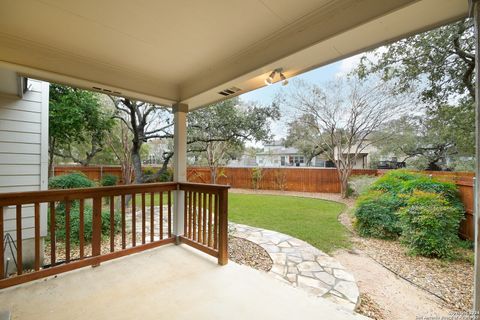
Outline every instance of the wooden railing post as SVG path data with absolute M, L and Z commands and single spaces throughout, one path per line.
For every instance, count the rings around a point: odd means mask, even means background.
M 100 256 L 101 252 L 101 218 L 102 200 L 101 196 L 93 198 L 92 229 L 92 257 Z M 99 264 L 94 265 L 98 266 Z
M 218 251 L 218 264 L 222 265 L 226 265 L 228 261 L 228 189 L 222 189 L 219 193 L 219 228 Z

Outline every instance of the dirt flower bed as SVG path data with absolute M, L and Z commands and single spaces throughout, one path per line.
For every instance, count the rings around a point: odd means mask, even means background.
M 240 238 L 231 236 L 228 243 L 229 249 L 229 258 L 236 263 L 246 265 L 255 269 L 267 272 L 272 268 L 272 261 L 270 257 L 266 251 L 261 247 L 254 243 L 245 239 Z

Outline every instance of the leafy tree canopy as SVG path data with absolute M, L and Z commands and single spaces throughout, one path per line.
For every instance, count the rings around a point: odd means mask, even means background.
M 380 73 L 384 80 L 396 80 L 398 90 L 403 91 L 409 90 L 414 86 L 418 86 L 422 100 L 434 108 L 443 104 L 449 103 L 451 99 L 465 100 L 471 103 L 474 97 L 475 39 L 472 19 L 467 19 L 413 36 L 396 42 L 362 57 L 361 62 L 356 71 L 362 78 L 372 73 Z
M 55 155 L 64 158 L 69 158 L 78 163 L 83 165 L 87 165 L 97 153 L 103 149 L 104 140 L 114 123 L 110 114 L 104 111 L 101 105 L 97 94 L 89 91 L 78 89 L 56 84 L 51 84 L 50 88 L 49 119 L 49 141 L 50 163 Z

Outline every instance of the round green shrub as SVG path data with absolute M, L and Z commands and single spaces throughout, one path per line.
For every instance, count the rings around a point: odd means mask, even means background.
M 379 178 L 371 185 L 370 190 L 378 190 L 395 194 L 401 193 L 405 183 L 406 182 L 418 179 L 423 176 L 421 174 L 409 172 L 405 170 L 401 169 L 402 170 L 392 170 L 385 174 Z
M 113 175 L 104 175 L 100 182 L 101 186 L 113 186 L 117 185 L 118 181 L 118 177 Z
M 429 257 L 450 258 L 454 256 L 456 247 L 459 241 L 458 232 L 459 224 L 463 217 L 463 211 L 457 207 L 450 204 L 442 194 L 420 191 L 414 191 L 412 195 L 408 200 L 405 207 L 399 211 L 400 223 L 402 230 L 401 242 L 406 245 L 412 254 L 417 254 Z
M 355 215 L 356 219 L 355 226 L 361 236 L 383 238 L 392 239 L 396 238 L 400 235 L 401 230 L 397 213 L 398 208 L 403 204 L 403 199 L 391 194 L 380 191 L 371 191 L 361 196 L 358 200 Z
M 78 244 L 80 240 L 80 212 L 78 203 L 73 202 L 70 211 L 70 240 L 72 244 Z M 66 239 L 65 220 L 65 209 L 63 205 L 61 206 L 57 206 L 56 210 L 55 223 L 56 230 L 55 235 L 57 240 L 63 241 Z M 88 205 L 85 205 L 84 210 L 84 238 L 86 242 L 90 242 L 92 238 L 92 207 Z M 105 236 L 109 235 L 110 231 L 110 211 L 102 211 L 101 216 L 101 233 Z M 121 218 L 119 213 L 114 213 L 114 229 L 116 234 L 120 229 Z M 48 215 L 48 228 L 50 228 L 50 215 Z
M 49 189 L 63 189 L 82 188 L 86 188 L 95 187 L 95 183 L 82 173 L 77 172 L 64 175 L 53 177 L 49 179 Z

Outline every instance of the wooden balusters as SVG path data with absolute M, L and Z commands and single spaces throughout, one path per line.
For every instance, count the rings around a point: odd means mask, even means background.
M 22 205 L 17 205 L 16 208 L 16 232 L 17 250 L 17 254 L 16 258 L 17 262 L 17 274 L 20 275 L 23 273 L 23 266 L 22 239 Z
M 207 244 L 210 248 L 212 245 L 212 195 L 210 192 L 208 195 L 209 200 L 208 201 L 208 228 L 207 226 L 208 238 Z
M 197 194 L 198 204 L 198 214 L 197 231 L 198 235 L 197 238 L 197 242 L 201 243 L 202 241 L 202 194 L 200 193 Z
M 186 237 L 187 234 L 188 220 L 188 199 L 187 199 L 189 195 L 185 190 L 184 195 L 184 228 L 183 233 Z
M 203 231 L 202 238 L 202 242 L 205 246 L 207 243 L 207 224 L 206 226 L 207 221 L 206 216 L 207 218 L 207 193 L 204 193 L 203 196 L 203 214 L 202 219 L 203 217 L 202 226 L 202 233 Z
M 115 238 L 114 240 L 115 234 L 115 211 L 114 196 L 110 196 L 109 200 L 110 210 L 110 252 L 114 252 L 115 246 Z
M 227 216 L 228 208 L 228 189 L 224 189 L 219 192 L 219 224 L 218 257 L 218 264 L 225 265 L 228 261 L 228 214 Z
M 142 204 L 142 244 L 145 244 L 146 236 L 146 212 L 145 193 L 143 193 L 141 194 Z
M 132 246 L 135 247 L 136 245 L 136 194 L 132 194 L 132 199 L 131 197 L 132 205 L 132 213 L 131 211 L 132 217 Z
M 71 204 L 69 200 L 66 200 L 65 203 L 65 260 L 67 263 L 70 262 L 70 236 L 71 234 L 70 229 L 71 231 L 70 222 L 70 212 Z
M 56 237 L 55 233 L 56 227 L 55 229 L 56 224 L 55 213 L 55 202 L 50 202 L 50 237 L 51 253 L 50 251 L 51 258 L 51 262 L 50 263 L 53 267 L 56 263 Z
M 84 229 L 85 222 L 84 215 L 84 199 L 79 200 L 79 224 L 80 222 L 79 231 L 79 245 L 80 259 L 83 259 L 85 254 L 84 253 L 85 242 Z
M 160 239 L 163 239 L 163 192 L 160 192 L 159 197 L 159 235 Z
M 5 252 L 0 252 L 0 289 L 17 284 L 89 265 L 97 265 L 101 262 L 132 253 L 174 242 L 173 223 L 176 213 L 172 208 L 173 201 L 179 201 L 176 194 L 172 196 L 172 191 L 183 190 L 185 195 L 183 202 L 184 208 L 184 233 L 180 240 L 219 259 L 220 264 L 227 263 L 227 214 L 227 188 L 221 186 L 184 183 L 161 183 L 151 184 L 95 188 L 79 190 L 54 190 L 18 193 L 14 195 L 0 194 L 0 250 L 4 247 L 4 228 L 5 208 L 12 207 L 16 216 L 16 229 L 17 247 L 14 255 L 17 263 L 17 276 L 5 278 Z M 34 237 L 34 268 L 27 273 L 22 268 L 23 259 L 22 232 L 26 220 L 22 221 L 23 210 L 30 207 L 33 211 Z M 42 268 L 41 236 L 46 236 L 42 232 L 43 202 L 49 209 L 50 267 Z M 86 252 L 87 240 L 84 236 L 86 215 L 90 213 L 90 205 L 92 205 L 92 225 L 91 256 Z M 65 239 L 59 239 L 56 230 L 58 220 L 56 211 L 58 203 L 64 205 L 65 223 L 58 227 L 65 230 Z M 136 239 L 136 194 L 141 194 L 141 210 L 141 241 Z M 102 208 L 109 210 L 109 241 L 102 242 Z M 121 250 L 116 250 L 115 210 L 118 205 L 117 211 L 121 214 Z M 71 221 L 78 208 L 79 212 L 79 238 L 71 239 Z M 131 224 L 126 212 L 127 200 L 131 196 Z M 65 256 L 60 257 L 56 251 L 58 245 L 65 246 Z M 73 255 L 73 245 L 79 239 L 79 256 Z M 157 213 L 155 196 L 159 196 L 159 209 Z M 132 243 L 127 246 L 127 238 L 131 233 Z M 150 196 L 149 209 L 147 195 Z M 104 198 L 110 201 L 103 204 Z M 158 230 L 159 239 L 155 238 Z M 159 219 L 157 227 L 155 219 Z
M 121 229 L 122 245 L 122 249 L 125 249 L 126 247 L 126 212 L 125 195 L 122 194 L 121 197 L 121 225 L 122 231 Z
M 168 236 L 169 238 L 172 237 L 172 211 L 171 213 L 172 203 L 171 190 L 168 190 Z
M 155 198 L 154 195 L 155 195 L 152 191 L 150 194 L 150 242 L 154 242 L 154 216 L 155 218 L 154 203 Z
M 35 255 L 34 268 L 37 272 L 40 268 L 40 205 L 37 201 L 34 205 L 34 233 L 35 251 Z
M 101 220 L 102 200 L 102 196 L 98 196 L 93 198 L 92 221 L 92 257 L 99 256 L 101 253 L 101 226 L 102 222 Z
M 214 241 L 213 247 L 214 249 L 218 249 L 218 235 L 217 237 L 218 231 L 218 211 L 219 205 L 218 198 L 219 200 L 218 194 L 215 194 L 214 205 L 214 209 L 213 213 L 214 217 L 214 222 L 213 243 Z
M 195 192 L 193 192 L 193 202 L 192 206 L 193 210 L 193 214 L 191 218 L 192 222 L 192 231 L 191 229 L 192 237 L 193 241 L 196 241 L 196 235 L 197 235 L 196 231 L 197 219 L 196 220 L 197 214 L 197 193 Z
M 192 238 L 192 217 L 193 211 L 192 206 L 193 204 L 192 199 L 193 195 L 192 191 L 188 191 L 189 196 L 188 197 L 188 233 L 187 237 L 190 238 Z

